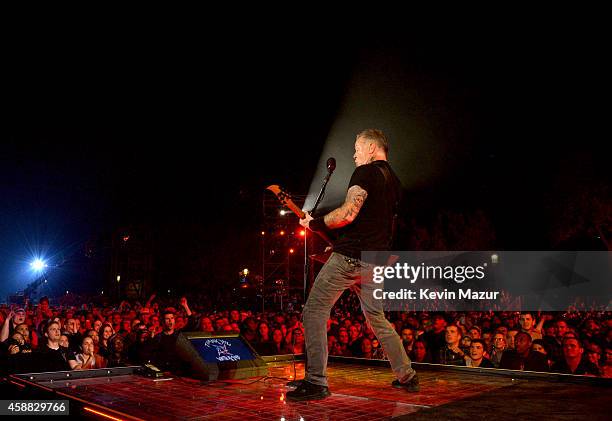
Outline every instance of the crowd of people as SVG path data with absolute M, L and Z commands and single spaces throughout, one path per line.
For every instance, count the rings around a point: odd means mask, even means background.
M 185 296 L 173 305 L 153 296 L 144 304 L 124 301 L 115 306 L 51 306 L 45 296 L 36 305 L 14 308 L 6 306 L 0 307 L 0 342 L 1 368 L 4 373 L 74 370 L 135 365 L 151 362 L 163 370 L 180 370 L 182 362 L 176 357 L 175 344 L 179 331 L 238 332 L 262 355 L 301 354 L 305 351 L 304 331 L 299 312 L 275 311 L 257 312 L 235 309 L 220 311 L 210 311 L 196 304 L 191 308 Z M 569 311 L 564 313 L 503 312 L 389 312 L 387 316 L 402 339 L 404 347 L 413 362 L 443 364 L 612 377 L 612 312 Z M 330 355 L 371 359 L 386 359 L 385 352 L 359 310 L 354 296 L 344 295 L 334 308 L 327 324 Z

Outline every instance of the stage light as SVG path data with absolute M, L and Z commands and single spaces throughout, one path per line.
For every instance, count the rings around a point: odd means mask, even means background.
M 119 275 L 117 275 L 116 280 L 118 282 L 120 282 L 121 276 Z
M 283 209 L 281 209 L 279 213 L 280 213 L 281 216 L 285 216 L 286 215 L 286 211 Z
M 242 270 L 242 274 L 245 276 L 247 276 L 249 274 L 249 270 L 246 268 Z
M 292 248 L 290 248 L 289 251 L 290 254 L 293 254 L 294 253 L 294 249 Z
M 36 271 L 40 271 L 44 269 L 48 265 L 44 261 L 38 258 L 36 259 L 30 263 L 31 268 Z
M 285 231 L 283 230 L 281 230 L 280 233 L 281 236 L 284 236 L 285 235 Z
M 261 235 L 264 236 L 265 235 L 265 231 L 261 231 Z
M 305 230 L 300 230 L 299 235 L 303 237 L 304 235 L 305 237 Z

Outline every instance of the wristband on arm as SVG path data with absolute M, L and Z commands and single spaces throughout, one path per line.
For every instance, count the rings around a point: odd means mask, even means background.
M 324 217 L 318 217 L 310 221 L 309 226 L 312 231 L 321 232 L 325 231 L 326 227 L 326 225 L 324 221 Z

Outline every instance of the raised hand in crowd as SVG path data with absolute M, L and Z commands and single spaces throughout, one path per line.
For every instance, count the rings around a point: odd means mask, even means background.
M 12 307 L 9 313 L 5 319 L 1 329 L 0 332 L 0 342 L 3 342 L 7 340 L 9 336 L 10 330 L 10 325 L 15 315 L 13 308 Z
M 184 308 L 187 315 L 187 316 L 191 316 L 192 315 L 192 311 L 190 309 L 188 305 L 187 298 L 183 296 L 180 300 L 180 306 Z

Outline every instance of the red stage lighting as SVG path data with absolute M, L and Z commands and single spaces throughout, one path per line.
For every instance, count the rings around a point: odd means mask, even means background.
M 305 236 L 305 230 L 300 230 L 299 235 L 303 237 Z

